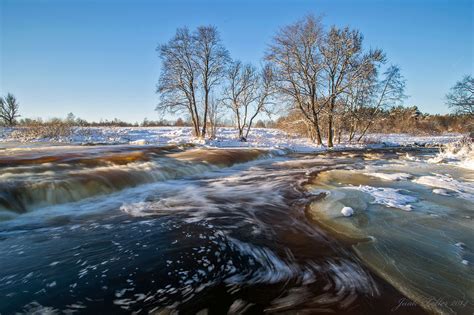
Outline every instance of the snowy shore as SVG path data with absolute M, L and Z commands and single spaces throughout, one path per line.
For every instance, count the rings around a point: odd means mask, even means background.
M 11 143 L 53 143 L 76 144 L 132 144 L 143 145 L 147 144 L 160 145 L 180 144 L 191 143 L 206 147 L 242 147 L 283 149 L 295 152 L 317 152 L 326 151 L 326 147 L 317 145 L 307 138 L 288 134 L 281 130 L 266 128 L 258 128 L 252 129 L 247 142 L 238 141 L 236 129 L 226 127 L 218 128 L 216 138 L 212 140 L 201 140 L 193 138 L 191 127 L 89 127 L 85 128 L 77 127 L 70 136 L 54 138 L 27 138 L 13 128 L 0 128 L 0 145 Z M 416 136 L 405 134 L 368 134 L 362 143 L 352 144 L 343 141 L 335 146 L 336 149 L 376 147 L 406 146 L 414 145 L 437 146 L 455 142 L 462 138 L 462 134 L 449 134 L 433 136 Z

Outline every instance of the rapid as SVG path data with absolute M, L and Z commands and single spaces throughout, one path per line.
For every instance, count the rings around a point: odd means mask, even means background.
M 472 221 L 474 205 L 474 171 L 436 160 L 437 149 L 407 148 L 302 154 L 266 149 L 213 149 L 188 146 L 98 146 L 7 148 L 0 151 L 0 313 L 82 313 L 193 314 L 292 313 L 385 314 L 471 314 L 474 310 L 473 268 L 474 228 Z M 352 208 L 348 216 L 340 212 L 345 207 Z

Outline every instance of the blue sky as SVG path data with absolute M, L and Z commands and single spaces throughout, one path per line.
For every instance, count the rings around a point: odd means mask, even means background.
M 282 26 L 291 23 L 307 14 L 324 15 L 324 24 L 329 25 L 348 26 L 359 29 L 363 33 L 366 47 L 383 48 L 391 63 L 399 65 L 407 81 L 407 105 L 417 105 L 424 112 L 445 113 L 444 96 L 451 86 L 465 74 L 474 74 L 474 55 L 473 0 L 392 0 L 337 1 L 333 0 L 220 1 L 66 0 L 0 0 L 0 94 L 14 93 L 20 102 L 22 115 L 26 117 L 64 117 L 69 111 L 85 119 L 111 119 L 115 117 L 132 122 L 158 118 L 154 108 L 158 100 L 154 90 L 159 74 L 159 61 L 155 48 L 170 38 L 177 27 L 210 24 L 217 26 L 225 44 L 233 58 L 259 63 L 273 34 Z

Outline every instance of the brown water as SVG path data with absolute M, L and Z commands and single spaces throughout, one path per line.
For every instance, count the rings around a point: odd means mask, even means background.
M 428 151 L 411 152 L 419 161 L 405 160 L 405 152 L 389 151 L 367 154 L 360 152 L 313 155 L 283 154 L 267 150 L 197 149 L 190 147 L 99 146 L 8 149 L 0 152 L 0 280 L 0 314 L 20 312 L 143 313 L 258 313 L 419 314 L 430 312 L 472 314 L 472 228 L 469 220 L 472 203 L 470 197 L 471 174 L 446 166 L 429 165 L 424 161 L 436 152 Z M 410 212 L 374 202 L 373 191 L 356 188 L 360 184 L 370 187 L 403 189 L 403 193 L 417 199 Z M 414 181 L 439 170 L 464 184 L 444 195 L 433 195 L 425 179 L 418 183 Z M 408 180 L 385 181 L 363 173 L 399 173 L 403 171 L 412 174 Z M 342 204 L 354 207 L 355 213 L 351 218 L 340 215 Z M 449 307 L 440 302 L 427 301 L 429 297 L 443 298 Z M 465 304 L 453 307 L 454 301 Z

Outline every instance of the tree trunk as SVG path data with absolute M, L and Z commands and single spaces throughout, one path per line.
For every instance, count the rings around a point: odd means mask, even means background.
M 333 125 L 333 113 L 335 105 L 335 98 L 336 97 L 332 96 L 330 107 L 328 115 L 328 125 L 327 134 L 328 138 L 327 143 L 328 143 L 328 147 L 333 147 L 333 138 L 334 134 Z
M 332 116 L 330 113 L 328 117 L 328 122 L 327 137 L 328 137 L 327 141 L 328 147 L 333 147 L 333 137 Z
M 192 107 L 190 111 L 191 115 L 191 119 L 193 124 L 194 132 L 194 136 L 196 136 L 197 138 L 199 131 L 199 127 L 196 121 L 195 115 L 193 110 Z
M 316 137 L 317 143 L 318 145 L 322 145 L 322 141 L 321 132 L 319 126 L 319 120 L 317 116 L 316 115 L 314 123 L 314 127 L 316 131 Z
M 208 106 L 209 90 L 207 86 L 205 86 L 205 91 L 204 110 L 203 125 L 201 134 L 202 138 L 205 138 L 206 134 L 206 126 L 208 111 Z
M 349 143 L 352 143 L 352 141 L 355 135 L 355 131 L 356 127 L 355 127 L 354 123 L 351 123 L 349 134 Z
M 191 111 L 193 115 L 195 120 L 194 125 L 195 131 L 195 135 L 196 137 L 200 137 L 200 127 L 199 114 L 197 109 L 195 93 L 193 85 L 191 85 L 190 90 L 191 88 L 192 98 L 192 106 Z
M 239 134 L 238 136 L 239 140 L 242 140 L 243 138 L 243 125 L 241 128 L 239 125 L 238 132 L 239 130 Z
M 362 132 L 357 141 L 358 142 L 360 142 L 365 135 L 371 124 L 369 122 Z

